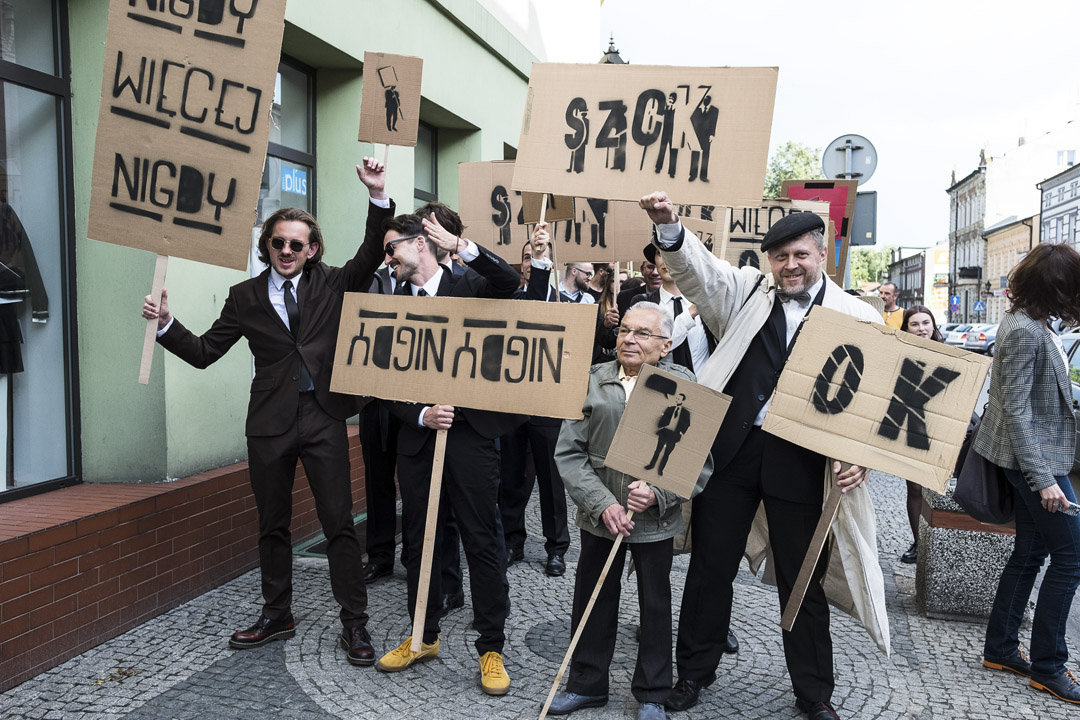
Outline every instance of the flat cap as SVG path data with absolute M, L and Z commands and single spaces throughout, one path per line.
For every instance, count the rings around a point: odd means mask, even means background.
M 772 248 L 799 237 L 806 233 L 818 230 L 824 233 L 825 228 L 823 220 L 813 212 L 795 212 L 784 217 L 773 225 L 765 235 L 761 243 L 760 250 L 764 252 Z

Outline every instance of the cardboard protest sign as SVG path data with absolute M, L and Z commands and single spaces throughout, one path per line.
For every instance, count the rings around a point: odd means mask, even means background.
M 850 239 L 846 238 L 841 239 L 837 237 L 835 223 L 830 220 L 828 224 L 828 231 L 827 240 L 830 253 L 826 270 L 827 274 L 839 285 L 843 286 L 850 246 Z
M 797 212 L 814 212 L 828 225 L 830 208 L 828 203 L 783 199 L 765 199 L 755 206 L 726 208 L 727 220 L 723 227 L 723 240 L 730 240 L 760 243 L 775 223 L 787 215 Z
M 423 64 L 423 58 L 377 52 L 365 52 L 364 57 L 362 97 L 358 141 L 414 147 L 417 141 L 421 94 L 421 83 Z
M 597 198 L 575 198 L 576 213 L 572 221 L 558 223 L 552 234 L 557 260 L 560 264 L 575 262 L 614 262 L 617 257 L 641 257 L 641 250 L 651 239 L 652 223 L 636 202 L 611 201 Z
M 681 217 L 680 219 L 684 227 L 695 234 L 708 250 L 714 254 L 720 257 L 721 246 L 720 239 L 723 222 L 719 222 L 699 219 L 691 217 Z
M 639 262 L 642 257 L 642 248 L 652 241 L 653 224 L 646 213 L 636 202 L 610 201 L 609 205 L 610 211 L 607 229 L 608 243 L 611 248 L 615 258 L 636 258 Z
M 717 204 L 748 205 L 759 201 L 765 173 L 778 68 L 713 68 L 624 65 L 582 65 L 535 63 L 532 68 L 513 182 L 514 189 L 537 192 L 558 191 L 576 196 L 634 201 L 662 186 L 676 202 L 699 205 Z
M 110 3 L 102 92 L 93 164 L 88 236 L 103 241 L 241 270 L 247 267 L 249 246 L 259 194 L 284 23 L 285 0 L 242 3 L 202 2 L 196 14 L 191 3 L 161 3 L 114 0 Z
M 547 192 L 548 201 L 544 214 L 544 221 L 548 223 L 574 219 L 575 211 L 574 199 L 572 197 L 556 195 Z M 544 193 L 521 193 L 522 207 L 522 215 L 521 222 L 530 225 L 539 222 Z
M 690 497 L 731 401 L 730 397 L 707 387 L 648 365 L 644 365 L 628 401 L 605 460 L 605 466 L 671 491 L 684 498 Z
M 463 162 L 459 164 L 459 214 L 466 229 L 465 234 L 470 239 L 498 255 L 509 263 L 515 264 L 520 262 L 523 247 L 529 238 L 529 230 L 523 223 L 522 195 L 510 189 L 514 161 Z
M 843 461 L 891 473 L 942 493 L 952 472 L 974 408 L 990 366 L 991 359 L 874 323 L 864 322 L 825 307 L 814 307 L 806 320 L 783 371 L 762 428 L 803 447 Z
M 782 184 L 782 192 L 784 197 L 795 200 L 826 202 L 830 205 L 829 216 L 836 226 L 836 235 L 839 240 L 850 240 L 850 224 L 853 217 L 858 184 L 858 180 L 784 180 Z
M 540 318 L 535 303 L 484 299 L 440 297 L 432 298 L 345 293 L 331 384 L 332 391 L 402 401 L 445 404 L 487 410 L 566 418 L 580 418 L 588 381 L 596 319 L 596 306 L 564 303 L 547 303 Z

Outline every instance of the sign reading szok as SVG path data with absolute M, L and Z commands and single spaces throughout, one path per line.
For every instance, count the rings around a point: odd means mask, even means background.
M 529 239 L 529 230 L 523 223 L 523 206 L 521 194 L 510 189 L 514 164 L 513 160 L 459 163 L 459 212 L 467 237 L 512 264 L 520 263 L 524 245 Z
M 539 314 L 536 303 L 471 298 L 386 296 L 360 293 L 345 293 L 331 384 L 331 391 L 408 402 L 432 403 L 547 417 L 580 418 L 588 383 L 596 319 L 596 306 L 549 302 Z
M 241 270 L 246 268 L 266 149 L 284 21 L 285 0 L 253 2 L 154 2 L 150 0 L 112 0 L 110 4 L 102 93 L 94 156 L 88 236 L 103 241 Z
M 988 358 L 874 323 L 864 322 L 825 307 L 812 308 L 782 373 L 762 429 L 799 445 L 836 459 L 896 475 L 939 492 L 944 492 L 991 362 Z
M 421 84 L 423 64 L 423 58 L 377 52 L 364 52 L 363 85 L 358 141 L 413 147 L 417 141 L 421 94 Z
M 622 65 L 582 65 L 535 63 L 532 68 L 512 186 L 520 191 L 557 192 L 573 196 L 635 201 L 661 187 L 678 203 L 697 205 L 750 205 L 759 202 L 764 181 L 778 68 L 716 68 Z
M 687 498 L 691 496 L 731 401 L 730 397 L 692 381 L 645 364 L 630 396 L 606 457 L 605 466 Z

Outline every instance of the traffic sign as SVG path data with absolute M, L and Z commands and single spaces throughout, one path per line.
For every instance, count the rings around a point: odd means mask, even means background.
M 956 295 L 952 295 L 949 299 L 950 305 L 959 305 L 961 301 L 960 296 Z
M 981 301 L 975 301 L 973 304 L 973 312 L 985 312 L 985 302 Z
M 950 304 L 949 309 L 951 313 L 959 312 L 960 308 L 959 304 L 953 303 L 954 304 Z
M 836 139 L 824 150 L 822 162 L 823 174 L 830 179 L 841 179 L 856 180 L 860 186 L 870 179 L 876 168 L 877 162 L 877 153 L 871 142 L 863 136 L 848 133 Z

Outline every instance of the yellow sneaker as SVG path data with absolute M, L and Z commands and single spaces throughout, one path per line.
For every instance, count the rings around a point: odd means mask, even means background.
M 509 691 L 510 679 L 504 668 L 501 653 L 490 651 L 480 657 L 481 685 L 483 692 L 489 695 L 504 695 Z
M 382 672 L 398 672 L 406 669 L 418 662 L 425 662 L 436 657 L 439 651 L 439 637 L 432 644 L 422 643 L 420 652 L 415 653 L 411 652 L 411 635 L 399 646 L 392 651 L 384 655 L 378 662 L 376 666 Z

